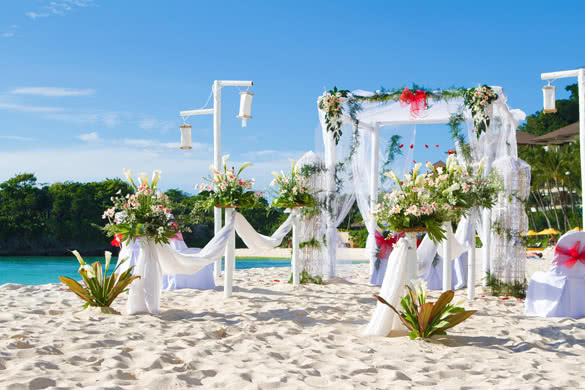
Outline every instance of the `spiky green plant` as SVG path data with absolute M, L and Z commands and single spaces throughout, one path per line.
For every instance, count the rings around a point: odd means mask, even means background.
M 80 265 L 78 272 L 81 276 L 85 287 L 74 280 L 70 278 L 58 276 L 62 283 L 66 285 L 69 289 L 86 302 L 83 307 L 86 308 L 89 306 L 109 308 L 115 299 L 122 293 L 127 291 L 127 287 L 135 280 L 140 278 L 140 276 L 132 276 L 133 266 L 118 275 L 116 272 L 120 266 L 127 260 L 123 259 L 119 261 L 110 276 L 107 275 L 111 259 L 111 252 L 105 251 L 105 269 L 102 273 L 102 265 L 98 260 L 91 265 L 88 265 L 77 251 L 73 251 Z
M 410 331 L 409 335 L 410 339 L 423 338 L 427 338 L 437 335 L 445 335 L 447 330 L 459 324 L 474 314 L 477 310 L 467 311 L 462 307 L 459 307 L 455 304 L 450 304 L 454 296 L 454 290 L 444 291 L 435 303 L 426 302 L 426 292 L 424 288 L 417 288 L 416 292 L 412 290 L 409 286 L 404 286 L 408 289 L 408 293 L 401 300 L 400 304 L 402 308 L 402 312 L 400 312 L 380 296 L 373 295 L 378 301 L 390 307 L 399 317 L 402 322 Z

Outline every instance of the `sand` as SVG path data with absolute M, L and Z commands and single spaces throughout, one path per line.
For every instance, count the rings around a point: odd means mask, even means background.
M 523 315 L 523 302 L 482 296 L 481 288 L 477 289 L 478 299 L 465 303 L 466 307 L 480 310 L 477 314 L 444 337 L 429 342 L 411 341 L 406 337 L 362 337 L 360 333 L 372 314 L 375 302 L 370 296 L 380 289 L 367 284 L 368 264 L 359 264 L 351 283 L 338 281 L 325 286 L 309 285 L 295 289 L 285 282 L 290 274 L 288 268 L 236 270 L 234 296 L 224 300 L 220 286 L 214 291 L 181 290 L 163 293 L 160 316 L 125 314 L 125 294 L 112 306 L 123 315 L 106 315 L 94 310 L 83 311 L 78 298 L 58 285 L 26 286 L 11 284 L 0 286 L 0 389 L 175 389 L 190 388 L 215 389 L 500 389 L 585 389 L 585 320 L 528 318 Z M 536 260 L 533 268 L 544 268 L 545 260 Z M 466 295 L 462 289 L 456 296 Z

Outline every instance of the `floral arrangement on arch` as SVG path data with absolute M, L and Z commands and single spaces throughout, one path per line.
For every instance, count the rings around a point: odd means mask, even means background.
M 306 176 L 302 175 L 297 168 L 295 160 L 290 159 L 291 165 L 291 171 L 288 177 L 284 171 L 280 173 L 275 171 L 271 174 L 275 177 L 270 184 L 272 186 L 278 186 L 278 197 L 274 199 L 272 203 L 273 207 L 285 208 L 300 207 L 313 207 L 315 204 L 315 199 L 308 186 L 309 182 Z
M 124 169 L 124 174 L 136 192 L 125 196 L 119 194 L 111 199 L 114 205 L 104 211 L 102 219 L 107 219 L 108 223 L 102 228 L 109 236 L 114 237 L 112 244 L 118 246 L 123 242 L 134 241 L 138 238 L 154 240 L 155 243 L 168 243 L 170 239 L 176 237 L 179 232 L 184 231 L 191 232 L 189 225 L 194 222 L 192 215 L 173 216 L 172 211 L 174 206 L 165 194 L 157 190 L 158 183 L 160 179 L 161 170 L 154 170 L 151 183 L 149 183 L 147 173 L 139 173 L 139 185 L 137 186 L 132 177 L 130 169 Z
M 456 221 L 469 209 L 474 205 L 475 196 L 474 192 L 477 181 L 475 177 L 469 173 L 467 169 L 458 164 L 455 155 L 451 154 L 447 160 L 445 170 L 441 167 L 435 167 L 428 161 L 426 165 L 428 171 L 426 177 L 426 185 L 434 190 L 434 196 L 437 202 L 445 203 L 451 206 L 452 212 L 448 219 Z
M 247 180 L 240 177 L 244 169 L 254 164 L 246 161 L 237 172 L 234 167 L 230 168 L 227 167 L 227 161 L 230 155 L 225 155 L 222 160 L 223 164 L 223 172 L 217 171 L 211 164 L 210 169 L 212 175 L 207 184 L 203 183 L 194 187 L 200 191 L 200 194 L 203 198 L 202 205 L 204 209 L 210 209 L 214 207 L 225 208 L 253 208 L 261 206 L 261 199 L 264 193 L 260 192 L 249 191 L 255 182 L 254 179 Z
M 430 181 L 427 175 L 418 173 L 422 164 L 417 163 L 411 174 L 406 174 L 404 180 L 400 180 L 393 171 L 386 172 L 385 175 L 395 180 L 398 185 L 391 193 L 382 196 L 373 213 L 382 229 L 386 227 L 395 232 L 426 231 L 433 242 L 439 242 L 445 238 L 445 232 L 442 226 L 449 219 L 453 212 L 453 206 L 446 202 L 444 197 L 437 196 L 438 191 L 436 181 Z
M 484 175 L 484 167 L 481 163 L 474 175 L 474 180 L 471 203 L 475 207 L 479 207 L 489 209 L 493 208 L 497 200 L 498 196 L 504 189 L 504 184 L 501 178 L 494 170 Z
M 346 90 L 338 90 L 336 86 L 334 89 L 326 92 L 318 98 L 318 107 L 325 112 L 325 119 L 327 130 L 333 133 L 333 136 L 337 145 L 342 134 L 341 128 L 343 123 L 342 114 L 343 116 L 343 105 L 344 99 L 348 97 L 350 91 Z
M 478 85 L 477 88 L 468 89 L 464 96 L 464 105 L 471 110 L 474 123 L 478 136 L 488 128 L 491 120 L 490 115 L 490 104 L 497 100 L 498 96 L 493 90 L 492 88 L 486 85 Z

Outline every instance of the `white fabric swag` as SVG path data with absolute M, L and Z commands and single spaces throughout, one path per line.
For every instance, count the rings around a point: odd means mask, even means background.
M 240 213 L 235 212 L 233 217 L 229 219 L 225 225 L 204 248 L 197 252 L 189 248 L 176 250 L 170 244 L 156 244 L 151 240 L 139 240 L 129 245 L 123 245 L 120 253 L 132 259 L 135 249 L 140 249 L 135 265 L 134 274 L 142 276 L 130 285 L 127 307 L 128 314 L 144 313 L 160 314 L 160 298 L 163 274 L 171 275 L 178 274 L 193 274 L 198 272 L 208 265 L 222 258 L 230 236 L 234 229 L 248 247 L 256 249 L 266 249 L 278 247 L 286 235 L 291 229 L 293 218 L 296 218 L 296 213 L 292 213 L 271 237 L 258 234 Z M 125 269 L 134 264 L 127 262 Z

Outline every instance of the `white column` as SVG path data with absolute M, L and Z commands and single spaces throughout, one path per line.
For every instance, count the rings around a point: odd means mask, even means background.
M 230 297 L 232 294 L 233 278 L 235 262 L 235 229 L 231 231 L 225 251 L 225 264 L 224 287 L 224 297 Z M 233 216 L 234 210 L 233 208 L 226 208 L 225 212 L 226 222 Z
M 327 180 L 327 227 L 326 235 L 327 255 L 326 261 L 327 261 L 325 273 L 328 278 L 333 278 L 336 274 L 336 240 L 337 238 L 334 214 L 336 210 L 336 184 L 335 180 L 336 168 L 336 144 L 332 132 L 326 131 L 325 137 Z
M 450 239 L 452 231 L 451 223 L 452 222 L 448 221 L 444 224 L 444 228 L 446 232 L 446 238 L 443 242 L 443 250 L 442 255 L 443 259 L 442 280 L 442 292 L 446 291 L 451 290 L 452 286 L 452 269 L 450 257 L 451 255 L 451 244 Z
M 580 150 L 581 169 L 582 189 L 582 193 L 585 194 L 585 68 L 579 70 L 578 77 L 579 108 L 579 128 Z M 582 195 L 582 220 L 583 226 L 585 229 L 585 195 Z
M 482 243 L 482 273 L 481 277 L 483 287 L 487 286 L 487 273 L 490 272 L 490 258 L 491 236 L 491 210 L 487 209 L 483 209 L 483 224 L 482 228 L 484 233 L 484 239 Z
M 293 277 L 293 286 L 298 286 L 300 283 L 299 257 L 299 209 L 297 208 L 292 211 L 293 215 L 292 236 L 292 248 L 291 265 Z
M 372 130 L 371 135 L 371 141 L 372 149 L 371 149 L 370 185 L 369 191 L 371 195 L 370 200 L 370 212 L 374 210 L 376 206 L 378 197 L 378 182 L 379 178 L 378 174 L 379 168 L 379 126 L 376 125 Z M 376 262 L 376 246 L 375 233 L 377 225 L 376 219 L 372 215 L 368 228 L 369 242 L 372 243 L 369 254 L 370 266 L 370 275 L 372 275 L 374 270 L 374 266 Z
M 416 232 L 409 232 L 405 234 L 405 236 L 408 242 L 408 249 L 407 272 L 407 282 L 411 288 L 413 287 L 411 281 L 417 278 L 417 272 L 418 268 L 417 261 L 417 236 Z
M 213 115 L 214 137 L 214 168 L 219 171 L 221 171 L 221 97 L 221 87 L 216 79 L 213 84 L 214 100 L 214 111 Z M 216 234 L 222 229 L 222 210 L 219 208 L 214 208 L 214 233 Z M 221 266 L 222 262 L 220 258 L 214 265 L 214 277 L 217 278 L 221 275 Z M 227 218 L 227 212 L 226 214 L 226 220 Z
M 469 223 L 471 227 L 473 237 L 472 238 L 472 244 L 469 250 L 468 255 L 468 269 L 467 292 L 467 296 L 469 300 L 473 300 L 475 293 L 475 281 L 476 275 L 475 271 L 476 269 L 476 237 L 475 239 L 476 231 L 476 216 L 477 210 L 473 209 L 469 215 Z

